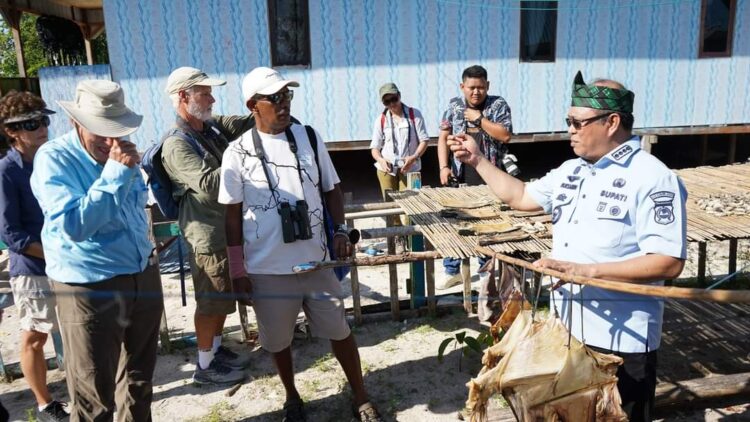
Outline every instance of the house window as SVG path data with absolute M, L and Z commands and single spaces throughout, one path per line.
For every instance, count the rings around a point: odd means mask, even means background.
M 700 45 L 699 58 L 712 57 L 730 57 L 732 53 L 732 43 L 735 14 L 736 0 L 702 0 Z
M 558 1 L 521 1 L 520 44 L 520 61 L 525 62 L 555 62 L 556 33 L 557 7 Z
M 270 43 L 272 66 L 310 66 L 310 48 L 308 0 L 268 0 Z

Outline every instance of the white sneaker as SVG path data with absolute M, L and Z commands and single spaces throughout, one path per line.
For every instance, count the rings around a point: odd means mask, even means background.
M 463 281 L 460 273 L 454 275 L 444 274 L 444 279 L 443 283 L 435 287 L 438 290 L 443 290 L 448 289 L 455 286 L 463 283 Z

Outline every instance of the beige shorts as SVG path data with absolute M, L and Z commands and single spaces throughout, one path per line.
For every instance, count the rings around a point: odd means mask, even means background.
M 228 260 L 226 251 L 220 251 L 213 253 L 191 253 L 191 269 L 196 301 L 196 313 L 204 315 L 225 315 L 233 313 L 236 309 L 235 300 L 232 295 L 232 286 L 229 273 Z
M 266 350 L 272 353 L 280 352 L 291 345 L 295 324 L 300 311 L 304 311 L 313 336 L 333 340 L 342 340 L 348 337 L 351 331 L 345 319 L 342 286 L 331 269 L 304 274 L 276 275 L 267 275 L 251 274 L 254 310 L 258 321 L 260 345 Z
M 34 331 L 42 333 L 49 333 L 57 329 L 57 319 L 55 311 L 56 302 L 50 281 L 46 276 L 24 275 L 20 275 L 10 279 L 10 283 L 15 302 L 19 313 L 19 322 L 21 330 L 26 331 Z

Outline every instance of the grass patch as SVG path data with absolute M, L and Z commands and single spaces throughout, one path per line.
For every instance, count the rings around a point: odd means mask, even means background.
M 28 422 L 37 422 L 35 409 L 33 408 L 29 408 L 25 410 L 27 421 Z
M 435 331 L 435 329 L 430 325 L 426 324 L 422 324 L 413 329 L 413 332 L 416 334 L 423 335 L 427 335 Z
M 222 422 L 232 420 L 236 420 L 238 415 L 235 414 L 234 409 L 230 404 L 224 401 L 221 401 L 211 406 L 207 414 L 199 418 L 189 420 L 195 422 Z
M 334 358 L 332 353 L 327 353 L 316 360 L 310 367 L 310 369 L 316 370 L 321 372 L 325 372 L 331 369 L 333 362 Z

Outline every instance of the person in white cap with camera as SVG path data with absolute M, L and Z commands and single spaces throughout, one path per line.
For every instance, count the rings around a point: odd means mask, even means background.
M 217 201 L 222 156 L 230 141 L 235 140 L 254 124 L 253 116 L 212 116 L 212 106 L 215 101 L 211 87 L 226 85 L 225 81 L 209 77 L 201 70 L 191 67 L 180 67 L 172 72 L 167 80 L 166 92 L 170 97 L 177 116 L 174 124 L 163 136 L 161 157 L 164 168 L 174 187 L 172 194 L 179 197 L 179 227 L 190 247 L 191 273 L 197 302 L 194 319 L 198 350 L 198 359 L 192 381 L 201 384 L 226 384 L 239 382 L 246 378 L 243 369 L 250 364 L 249 354 L 239 355 L 221 344 L 226 316 L 236 310 L 226 256 L 225 206 Z
M 327 260 L 329 256 L 324 224 L 324 207 L 329 211 L 336 229 L 331 241 L 336 257 L 352 256 L 353 250 L 344 221 L 343 196 L 339 187 L 339 180 L 321 136 L 310 127 L 292 123 L 290 114 L 291 102 L 294 92 L 288 88 L 299 86 L 298 82 L 286 79 L 278 71 L 260 66 L 244 77 L 242 84 L 243 101 L 255 117 L 256 127 L 237 141 L 231 143 L 223 157 L 219 201 L 227 205 L 227 249 L 231 275 L 235 284 L 235 293 L 252 300 L 258 323 L 260 345 L 270 352 L 286 392 L 284 421 L 306 421 L 303 402 L 295 386 L 291 347 L 295 323 L 300 310 L 304 310 L 313 335 L 330 340 L 333 351 L 352 387 L 356 418 L 363 421 L 381 421 L 380 416 L 368 399 L 363 380 L 357 346 L 344 315 L 343 291 L 332 269 L 296 275 L 291 268 L 301 262 Z
M 42 238 L 47 274 L 53 282 L 63 340 L 67 381 L 71 403 L 71 420 L 112 420 L 116 410 L 119 420 L 146 421 L 151 420 L 152 376 L 155 368 L 160 318 L 163 311 L 163 298 L 158 267 L 155 263 L 145 210 L 147 191 L 138 166 L 140 158 L 135 145 L 125 139 L 140 127 L 142 117 L 125 106 L 123 90 L 118 84 L 103 80 L 86 80 L 77 84 L 75 101 L 58 101 L 59 105 L 70 118 L 73 130 L 44 144 L 36 153 L 30 185 L 44 214 Z

